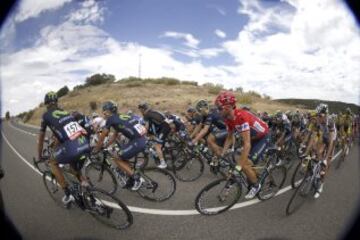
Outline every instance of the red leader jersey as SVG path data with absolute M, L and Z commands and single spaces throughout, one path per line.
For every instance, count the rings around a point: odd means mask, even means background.
M 262 138 L 269 132 L 269 128 L 267 124 L 259 118 L 250 112 L 242 109 L 235 109 L 234 112 L 234 119 L 230 120 L 229 119 L 225 119 L 225 123 L 228 131 L 233 131 L 234 129 L 240 133 L 246 131 L 250 131 L 250 136 L 252 140 L 257 140 Z

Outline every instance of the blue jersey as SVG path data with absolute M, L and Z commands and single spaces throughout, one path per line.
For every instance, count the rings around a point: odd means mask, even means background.
M 175 125 L 176 129 L 176 131 L 183 130 L 187 129 L 186 128 L 180 117 L 173 114 L 171 114 L 167 116 L 169 123 L 173 123 Z
M 106 121 L 105 128 L 109 130 L 112 126 L 116 131 L 121 133 L 127 138 L 130 140 L 133 140 L 141 137 L 146 134 L 146 130 L 144 126 L 140 124 L 138 120 L 133 116 L 128 115 L 124 114 L 113 114 L 113 115 L 109 117 Z
M 224 120 L 221 116 L 219 112 L 217 111 L 211 111 L 207 116 L 203 117 L 203 119 L 202 123 L 205 125 L 210 125 L 210 129 L 212 130 L 215 127 L 219 129 L 226 129 L 226 126 Z
M 55 109 L 49 110 L 43 114 L 42 119 L 40 131 L 45 132 L 47 127 L 49 127 L 54 135 L 59 141 L 59 142 L 63 143 L 69 140 L 73 140 L 77 138 L 82 135 L 86 135 L 87 134 L 86 130 L 82 127 L 80 125 L 73 116 L 69 113 L 58 108 L 59 109 Z

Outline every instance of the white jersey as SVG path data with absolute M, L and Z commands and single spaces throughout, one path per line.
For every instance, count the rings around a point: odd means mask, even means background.
M 106 123 L 105 119 L 101 117 L 97 117 L 93 119 L 92 118 L 91 125 L 93 126 L 94 130 L 98 130 L 104 127 Z

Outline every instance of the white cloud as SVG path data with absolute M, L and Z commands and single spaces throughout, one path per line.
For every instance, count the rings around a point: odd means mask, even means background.
M 226 33 L 219 29 L 217 29 L 213 32 L 220 38 L 226 38 Z
M 355 21 L 340 1 L 302 1 L 292 1 L 292 5 L 296 7 L 295 10 L 280 8 L 280 4 L 266 10 L 259 1 L 241 1 L 239 13 L 249 15 L 249 21 L 240 32 L 237 39 L 225 42 L 223 46 L 239 65 L 233 71 L 235 75 L 241 76 L 239 84 L 257 91 L 266 93 L 275 98 L 291 97 L 306 98 L 320 98 L 332 100 L 338 100 L 359 103 L 359 89 L 358 84 L 360 80 L 360 46 L 359 31 L 356 27 Z M 275 28 L 281 30 L 271 32 Z
M 99 21 L 86 21 L 86 17 L 79 21 L 70 17 L 64 22 L 58 25 L 44 27 L 39 34 L 39 40 L 30 48 L 23 49 L 13 53 L 1 53 L 2 64 L 0 73 L 2 84 L 2 104 L 4 112 L 9 109 L 13 114 L 28 110 L 38 105 L 47 91 L 56 90 L 65 85 L 71 87 L 84 82 L 85 78 L 91 74 L 101 72 L 114 74 L 118 79 L 130 76 L 137 76 L 139 57 L 141 53 L 142 70 L 141 77 L 158 77 L 167 76 L 187 80 L 196 80 L 201 84 L 207 82 L 220 83 L 232 88 L 240 86 L 247 90 L 253 90 L 270 95 L 275 98 L 291 97 L 310 98 L 319 98 L 359 103 L 360 50 L 359 31 L 343 6 L 337 2 L 331 2 L 326 5 L 307 5 L 307 1 L 298 1 L 295 10 L 284 10 L 277 6 L 266 11 L 261 5 L 257 7 L 248 6 L 244 12 L 252 16 L 237 38 L 223 43 L 223 48 L 198 48 L 200 41 L 189 33 L 167 32 L 162 36 L 185 40 L 185 49 L 152 48 L 129 42 L 120 42 L 113 38 L 109 34 L 93 24 Z M 234 57 L 234 65 L 203 66 L 202 59 L 217 56 L 225 51 Z M 186 63 L 176 60 L 173 55 L 175 53 L 186 54 L 192 58 L 192 62 Z M 90 9 L 94 6 L 88 2 L 83 4 L 82 9 Z M 315 15 L 326 19 L 314 24 Z M 270 32 L 274 26 L 283 31 Z M 280 21 L 281 17 L 287 19 L 286 23 Z M 246 4 L 250 2 L 241 1 Z
M 95 2 L 95 0 L 88 0 L 90 1 L 85 1 L 81 4 L 83 8 L 81 8 L 76 11 L 71 13 L 68 17 L 69 20 L 78 23 L 85 23 L 87 24 L 92 23 L 96 24 L 97 23 L 102 23 L 104 20 L 104 7 L 100 6 L 99 2 Z
M 59 8 L 63 6 L 66 3 L 72 1 L 70 0 L 21 0 L 19 4 L 15 17 L 15 21 L 17 22 L 21 22 L 33 17 L 36 17 L 43 12 L 50 10 L 54 10 Z
M 184 45 L 185 45 L 191 48 L 197 48 L 200 42 L 199 40 L 195 38 L 192 34 L 188 33 L 183 33 L 171 31 L 168 31 L 166 32 L 159 37 L 166 37 L 178 39 L 182 39 L 185 40 Z

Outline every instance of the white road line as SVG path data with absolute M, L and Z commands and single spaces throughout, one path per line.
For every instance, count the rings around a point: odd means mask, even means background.
M 130 211 L 139 213 L 157 215 L 181 216 L 190 215 L 196 215 L 201 214 L 196 210 L 169 210 L 157 209 L 143 208 L 131 206 L 127 206 L 129 207 Z M 3 132 L 2 130 L 1 132 L 3 137 L 12 150 L 16 153 L 17 156 L 29 166 L 39 174 L 42 175 L 37 169 L 33 166 L 19 153 L 17 151 L 10 143 Z M 251 200 L 235 204 L 230 210 L 241 208 L 262 202 L 263 201 L 261 201 L 257 199 L 252 199 L 254 200 Z M 274 196 L 277 196 L 286 192 L 292 189 L 291 185 L 284 188 L 278 191 L 278 193 Z M 334 161 L 338 156 L 341 152 L 340 150 L 333 158 L 331 161 Z M 210 210 L 214 210 L 217 208 L 211 208 L 213 209 L 208 209 Z M 19 129 L 23 132 L 25 130 Z M 107 204 L 111 205 L 111 202 Z M 15 126 L 12 127 L 16 128 Z
M 34 136 L 37 136 L 37 134 L 32 133 L 19 128 L 14 126 L 11 122 L 9 122 L 9 126 L 15 129 L 16 130 L 20 131 L 26 134 Z

